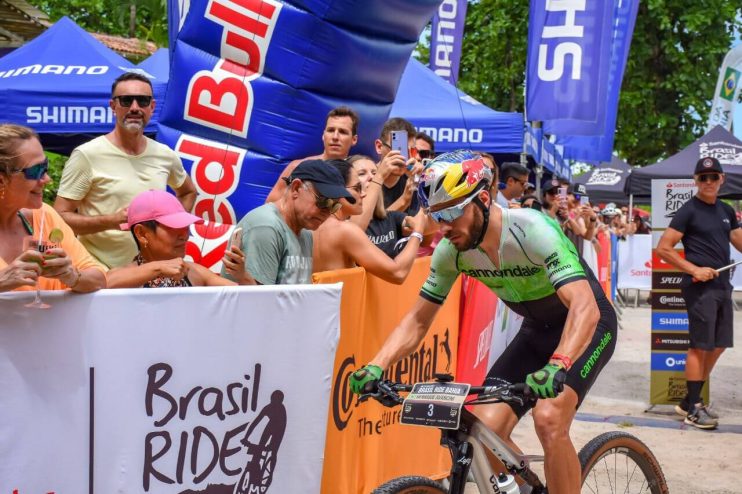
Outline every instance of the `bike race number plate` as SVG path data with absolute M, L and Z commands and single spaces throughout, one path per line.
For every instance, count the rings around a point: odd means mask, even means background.
M 470 384 L 460 383 L 416 383 L 405 399 L 402 407 L 401 424 L 415 425 L 449 429 L 457 429 L 459 426 L 462 409 L 470 388 Z

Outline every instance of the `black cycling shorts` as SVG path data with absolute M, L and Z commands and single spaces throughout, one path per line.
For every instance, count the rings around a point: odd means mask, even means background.
M 693 283 L 680 289 L 686 304 L 689 321 L 689 330 L 690 348 L 710 351 L 716 348 L 729 348 L 733 346 L 733 322 L 732 289 L 710 288 L 702 283 Z
M 520 330 L 491 368 L 485 380 L 485 385 L 495 384 L 494 380 L 487 382 L 494 378 L 500 378 L 512 383 L 524 383 L 527 375 L 543 368 L 548 362 L 557 347 L 562 336 L 563 326 L 547 326 L 526 317 L 523 322 Z M 597 376 L 611 357 L 615 349 L 617 334 L 617 318 L 614 310 L 608 299 L 600 298 L 597 302 L 600 312 L 600 318 L 590 344 L 567 373 L 566 384 L 578 394 L 578 408 L 593 384 Z M 520 419 L 533 406 L 528 404 L 523 406 L 513 403 L 508 403 Z

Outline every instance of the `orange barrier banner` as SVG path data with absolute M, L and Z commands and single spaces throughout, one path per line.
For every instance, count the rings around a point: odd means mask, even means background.
M 330 408 L 328 418 L 322 485 L 322 494 L 365 494 L 392 478 L 405 475 L 422 475 L 437 478 L 446 476 L 450 468 L 450 453 L 439 444 L 441 434 L 437 429 L 399 424 L 401 407 L 387 408 L 372 400 L 360 403 L 347 386 L 348 376 L 374 356 L 387 337 L 417 300 L 419 291 L 428 273 L 430 257 L 418 258 L 404 285 L 393 285 L 368 274 L 361 268 L 319 273 L 314 276 L 315 283 L 343 283 L 341 303 L 341 333 L 335 360 Z M 455 372 L 459 326 L 460 292 L 461 283 L 459 279 L 435 319 L 424 340 L 415 352 L 389 369 L 385 377 L 407 383 L 432 380 L 434 373 Z

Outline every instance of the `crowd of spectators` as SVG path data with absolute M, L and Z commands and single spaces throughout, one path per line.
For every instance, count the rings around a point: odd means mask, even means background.
M 12 124 L 0 124 L 0 290 L 63 289 L 85 292 L 106 288 L 310 283 L 314 272 L 363 266 L 368 272 L 392 283 L 404 283 L 416 256 L 429 255 L 441 237 L 437 225 L 421 210 L 417 198 L 417 183 L 426 162 L 435 156 L 435 141 L 402 118 L 390 118 L 373 144 L 377 157 L 349 154 L 358 141 L 359 116 L 349 107 L 337 107 L 328 113 L 321 138 L 323 153 L 289 162 L 263 204 L 246 215 L 236 225 L 240 242 L 231 243 L 224 255 L 221 276 L 184 259 L 190 225 L 204 221 L 190 212 L 197 198 L 195 189 L 177 154 L 143 134 L 156 104 L 148 78 L 128 72 L 114 82 L 109 104 L 115 116 L 114 130 L 76 148 L 66 163 L 54 209 L 41 203 L 43 188 L 50 181 L 41 143 L 32 129 Z M 495 177 L 491 187 L 493 207 L 538 209 L 555 219 L 578 247 L 601 234 L 616 234 L 620 239 L 635 233 L 650 233 L 644 214 L 611 204 L 591 205 L 582 185 L 571 185 L 555 178 L 543 181 L 539 195 L 529 179 L 530 170 L 521 163 L 499 163 L 487 152 L 477 152 Z M 59 231 L 62 238 L 46 250 L 25 247 L 23 239 L 37 234 L 46 224 L 46 232 Z M 408 136 L 408 156 L 391 147 L 392 131 L 405 131 Z M 176 195 L 164 191 L 168 185 Z

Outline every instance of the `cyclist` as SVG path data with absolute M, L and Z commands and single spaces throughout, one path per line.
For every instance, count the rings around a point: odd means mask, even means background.
M 433 253 L 429 275 L 415 304 L 370 362 L 350 376 L 350 387 L 355 394 L 372 391 L 385 369 L 417 348 L 460 272 L 476 278 L 487 286 L 514 311 L 524 317 L 520 331 L 489 371 L 485 385 L 503 379 L 511 383 L 524 382 L 541 399 L 534 405 L 496 404 L 477 407 L 477 415 L 493 430 L 517 450 L 509 435 L 520 418 L 532 407 L 536 432 L 544 450 L 547 485 L 552 493 L 580 492 L 580 464 L 568 433 L 576 411 L 615 347 L 617 321 L 615 313 L 596 279 L 554 220 L 533 209 L 505 209 L 491 205 L 490 184 L 493 175 L 480 158 L 465 150 L 440 155 L 425 167 L 418 189 L 421 204 L 439 224 L 444 237 Z

